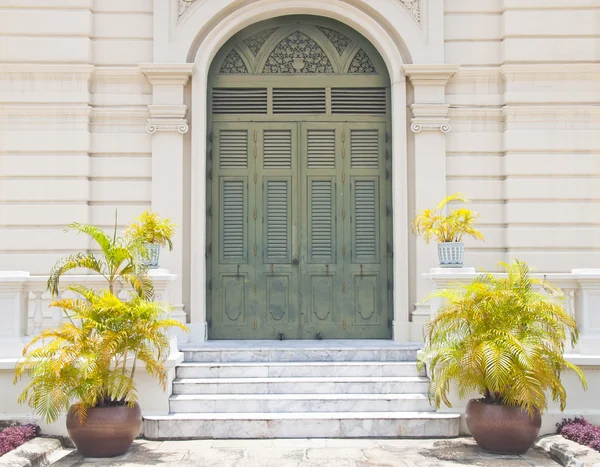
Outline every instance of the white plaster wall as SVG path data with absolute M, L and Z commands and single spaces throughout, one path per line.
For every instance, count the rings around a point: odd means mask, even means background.
M 34 274 L 47 274 L 57 259 L 71 252 L 91 247 L 84 238 L 62 233 L 64 226 L 72 221 L 89 222 L 108 228 L 112 226 L 117 208 L 120 227 L 151 205 L 151 137 L 145 130 L 152 88 L 136 66 L 141 61 L 152 62 L 152 0 L 21 0 L 17 1 L 3 0 L 0 4 L 0 270 L 26 270 Z
M 600 0 L 428 0 L 422 4 L 421 25 L 403 10 L 399 0 L 370 0 L 362 5 L 402 50 L 403 60 L 415 63 L 449 63 L 462 65 L 446 88 L 452 131 L 446 136 L 447 154 L 446 193 L 461 191 L 473 198 L 475 207 L 483 216 L 481 227 L 487 239 L 486 243 L 467 242 L 467 264 L 494 270 L 497 261 L 520 257 L 542 271 L 555 272 L 597 266 L 600 259 L 600 110 Z M 0 0 L 0 255 L 0 269 L 46 274 L 56 259 L 71 251 L 90 247 L 84 239 L 62 234 L 63 225 L 74 220 L 110 227 L 117 208 L 121 225 L 152 203 L 151 136 L 144 131 L 153 88 L 136 65 L 143 62 L 180 62 L 193 59 L 195 34 L 224 17 L 236 1 L 218 2 L 199 0 L 177 21 L 176 1 L 165 1 L 155 6 L 151 0 Z M 374 41 L 378 39 L 367 25 L 357 20 L 355 26 Z M 282 7 L 292 0 L 279 0 Z M 402 67 L 387 63 L 395 71 Z
M 448 136 L 447 167 L 447 193 L 462 191 L 474 200 L 474 208 L 482 214 L 482 230 L 488 240 L 484 243 L 467 241 L 467 264 L 496 271 L 496 261 L 518 258 L 545 272 L 567 272 L 574 268 L 597 267 L 600 262 L 600 147 L 600 64 L 600 0 L 445 0 L 445 40 L 446 60 L 461 64 L 461 68 L 448 85 L 447 94 L 453 131 Z

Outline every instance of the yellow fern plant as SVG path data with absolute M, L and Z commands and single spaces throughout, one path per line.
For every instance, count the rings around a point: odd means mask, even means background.
M 444 208 L 450 203 L 456 201 L 464 203 L 471 202 L 461 194 L 457 193 L 447 197 L 436 205 L 435 209 L 425 209 L 415 217 L 411 225 L 412 230 L 414 234 L 421 235 L 428 244 L 433 239 L 440 243 L 457 242 L 461 242 L 464 236 L 470 236 L 480 240 L 484 240 L 482 233 L 474 227 L 479 218 L 479 214 L 467 208 L 454 208 L 448 215 L 444 215 Z
M 565 409 L 567 395 L 560 378 L 562 370 L 571 370 L 579 377 L 585 389 L 587 384 L 583 372 L 564 358 L 565 342 L 569 337 L 572 347 L 579 341 L 575 318 L 565 310 L 563 292 L 550 283 L 531 277 L 527 263 L 516 261 L 512 264 L 500 263 L 506 270 L 506 277 L 498 277 L 486 272 L 462 288 L 436 291 L 431 297 L 442 298 L 445 303 L 425 329 L 426 347 L 419 357 L 419 366 L 428 365 L 431 376 L 430 399 L 438 408 L 442 403 L 451 406 L 448 396 L 453 382 L 460 398 L 464 398 L 474 391 L 480 394 L 485 403 L 519 406 L 533 417 L 536 412 L 542 413 L 547 407 L 547 394 L 560 403 L 561 410 Z
M 164 246 L 168 245 L 169 250 L 173 249 L 172 238 L 175 231 L 176 225 L 171 222 L 169 218 L 162 219 L 156 212 L 145 211 L 137 218 L 135 222 L 131 224 L 126 228 L 125 233 L 127 237 L 144 242 L 144 243 Z
M 164 318 L 168 311 L 162 303 L 148 301 L 136 294 L 128 301 L 123 301 L 109 291 L 98 293 L 81 286 L 71 286 L 66 288 L 77 293 L 81 298 L 56 300 L 50 305 L 64 309 L 67 319 L 59 328 L 46 330 L 34 338 L 23 351 L 24 358 L 16 365 L 15 384 L 27 372 L 30 380 L 19 397 L 19 403 L 28 403 L 36 413 L 49 423 L 54 421 L 73 404 L 76 416 L 84 424 L 88 409 L 98 407 L 134 405 L 137 400 L 137 391 L 134 379 L 138 363 L 142 362 L 145 366 L 147 373 L 156 378 L 164 390 L 167 382 L 167 374 L 163 364 L 170 352 L 169 338 L 165 330 L 173 326 L 187 330 L 179 321 Z

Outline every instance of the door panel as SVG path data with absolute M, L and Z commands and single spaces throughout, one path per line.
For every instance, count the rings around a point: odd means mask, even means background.
M 385 123 L 216 123 L 213 135 L 216 173 L 213 182 L 213 210 L 218 216 L 212 221 L 215 252 L 212 263 L 211 315 L 209 333 L 211 339 L 277 339 L 282 335 L 285 339 L 344 338 L 390 338 L 388 299 L 388 244 L 391 237 L 388 205 L 391 192 L 388 177 L 388 162 L 385 158 Z
M 299 271 L 297 261 L 298 255 L 296 227 L 298 204 L 297 194 L 298 175 L 295 169 L 298 163 L 298 148 L 297 123 L 270 123 L 254 126 L 257 151 L 255 161 L 256 185 L 262 191 L 256 200 L 256 246 L 257 250 L 256 263 L 256 300 L 258 329 L 253 331 L 256 338 L 277 339 L 282 334 L 285 339 L 297 339 L 299 335 L 298 275 Z

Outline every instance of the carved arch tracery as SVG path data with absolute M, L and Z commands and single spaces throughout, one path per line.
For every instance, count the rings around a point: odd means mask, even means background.
M 377 59 L 372 58 L 370 53 L 375 54 L 374 49 L 365 48 L 364 38 L 354 37 L 346 32 L 337 30 L 331 24 L 323 25 L 318 24 L 312 25 L 291 23 L 267 27 L 252 31 L 246 36 L 233 38 L 228 45 L 224 47 L 225 52 L 216 60 L 218 64 L 218 73 L 223 75 L 242 74 L 346 74 L 354 75 L 371 74 L 379 74 Z

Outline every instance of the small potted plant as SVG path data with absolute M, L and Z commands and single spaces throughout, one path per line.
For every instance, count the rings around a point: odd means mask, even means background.
M 174 327 L 186 329 L 179 321 L 162 318 L 168 313 L 163 304 L 151 302 L 136 294 L 128 301 L 123 301 L 108 290 L 98 293 L 81 286 L 67 287 L 82 298 L 57 300 L 50 305 L 62 308 L 68 319 L 57 329 L 49 329 L 36 336 L 24 350 L 24 359 L 16 366 L 15 383 L 27 372 L 31 378 L 19 398 L 19 402 L 29 404 L 36 414 L 53 423 L 63 411 L 67 411 L 67 430 L 77 449 L 86 457 L 112 457 L 124 454 L 128 450 L 138 433 L 142 419 L 134 379 L 138 363 L 142 362 L 149 374 L 157 378 L 163 389 L 166 389 L 167 374 L 163 364 L 170 350 L 167 328 Z
M 506 269 L 506 278 L 485 273 L 461 289 L 446 289 L 435 292 L 432 296 L 444 299 L 445 303 L 425 329 L 426 348 L 419 354 L 419 368 L 426 364 L 431 378 L 430 399 L 438 408 L 442 402 L 450 407 L 449 393 L 453 383 L 459 397 L 464 399 L 475 391 L 482 397 L 468 401 L 465 415 L 467 425 L 477 443 L 486 450 L 498 453 L 523 454 L 530 448 L 538 435 L 541 425 L 541 415 L 547 407 L 547 396 L 560 403 L 561 411 L 566 407 L 566 392 L 561 382 L 561 372 L 571 370 L 580 378 L 584 389 L 587 385 L 582 370 L 564 359 L 565 342 L 569 336 L 572 347 L 579 341 L 575 319 L 564 309 L 564 296 L 562 291 L 548 282 L 530 277 L 529 266 L 516 260 L 512 265 L 501 263 Z
M 444 198 L 434 209 L 425 209 L 415 217 L 411 225 L 414 234 L 423 236 L 427 244 L 433 239 L 438 242 L 438 254 L 441 267 L 462 267 L 464 256 L 464 246 L 462 242 L 463 236 L 470 236 L 484 241 L 483 234 L 474 227 L 479 217 L 478 213 L 466 208 L 453 208 L 447 216 L 442 212 L 448 203 L 456 201 L 464 203 L 471 202 L 459 193 Z
M 163 219 L 155 212 L 145 211 L 136 220 L 136 222 L 128 226 L 125 232 L 126 236 L 134 240 L 139 241 L 146 245 L 146 252 L 144 260 L 150 268 L 158 268 L 160 255 L 160 246 L 168 245 L 170 252 L 173 248 L 172 239 L 176 226 L 175 224 L 171 223 L 169 218 Z

